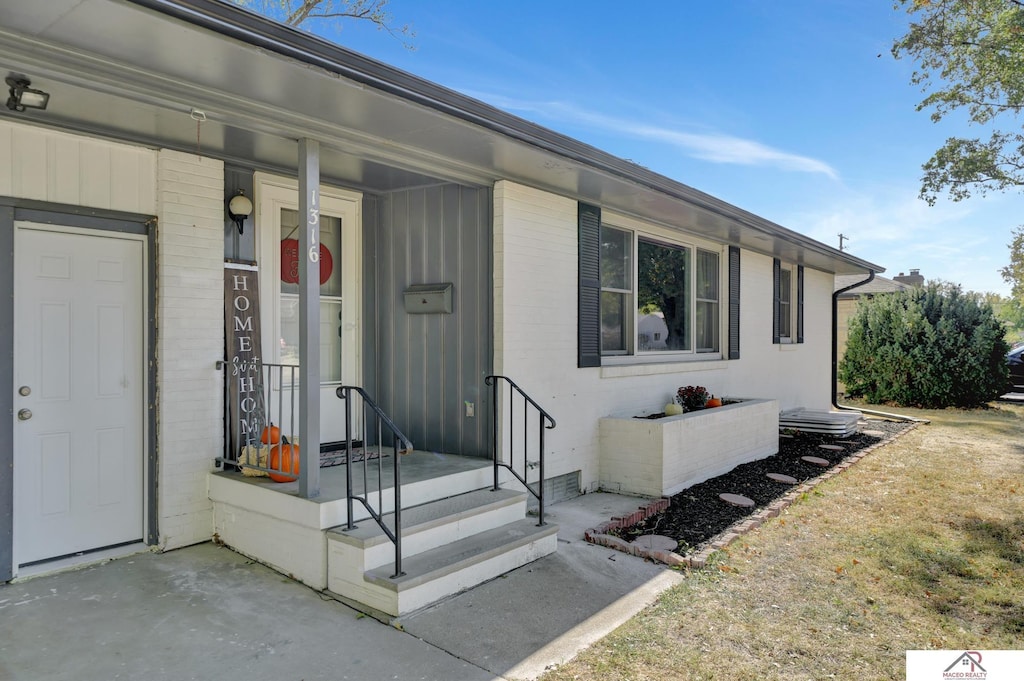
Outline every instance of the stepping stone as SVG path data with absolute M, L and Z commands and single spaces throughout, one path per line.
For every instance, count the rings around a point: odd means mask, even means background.
M 884 431 L 872 430 L 864 430 L 861 434 L 873 437 L 884 437 L 885 435 Z
M 807 456 L 802 456 L 801 460 L 818 466 L 827 467 L 832 464 L 827 460 L 819 457 Z
M 822 444 L 818 446 L 820 448 L 832 451 L 844 451 L 844 447 L 839 445 L 829 444 Z
M 747 497 L 741 495 L 730 493 L 723 493 L 719 495 L 720 499 L 732 505 L 747 508 L 755 507 L 755 502 Z
M 792 434 L 780 433 L 779 437 L 782 438 L 792 439 L 794 437 Z
M 767 476 L 770 479 L 777 482 L 791 485 L 799 483 L 797 479 L 791 476 L 775 473 L 768 473 Z
M 659 550 L 672 551 L 676 549 L 678 545 L 677 541 L 669 537 L 655 534 L 656 535 L 643 535 L 632 541 L 631 544 L 647 550 Z

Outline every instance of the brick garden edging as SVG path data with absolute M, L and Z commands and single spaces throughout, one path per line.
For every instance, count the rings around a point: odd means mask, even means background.
M 713 554 L 724 549 L 741 536 L 759 527 L 768 520 L 776 517 L 803 495 L 811 491 L 821 483 L 832 478 L 846 470 L 877 448 L 890 443 L 915 429 L 920 423 L 912 422 L 910 426 L 896 434 L 850 455 L 820 475 L 805 481 L 760 510 L 736 522 L 714 538 L 700 551 L 695 554 L 681 555 L 672 551 L 647 549 L 612 535 L 607 532 L 629 527 L 667 509 L 671 498 L 664 497 L 650 502 L 627 516 L 616 517 L 584 532 L 585 541 L 636 556 L 661 562 L 672 567 L 704 568 Z

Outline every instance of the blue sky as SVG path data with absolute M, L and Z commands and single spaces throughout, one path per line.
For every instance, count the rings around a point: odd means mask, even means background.
M 917 267 L 925 277 L 956 282 L 971 290 L 1009 293 L 998 272 L 1007 262 L 1012 229 L 1020 223 L 1024 196 L 1012 192 L 953 203 L 941 199 L 933 208 L 918 198 L 920 166 L 951 135 L 988 136 L 985 129 L 967 126 L 962 116 L 936 124 L 914 107 L 923 95 L 908 82 L 913 64 L 891 58 L 890 43 L 905 30 L 907 18 L 887 0 L 809 0 L 636 3 L 589 1 L 390 0 L 389 7 L 397 22 L 410 22 L 417 34 L 415 52 L 365 22 L 349 22 L 338 32 L 323 34 L 336 42 L 586 142 L 834 246 L 841 232 L 850 238 L 849 252 L 886 267 L 888 277 Z

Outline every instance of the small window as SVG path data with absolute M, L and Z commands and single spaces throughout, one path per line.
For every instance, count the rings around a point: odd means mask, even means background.
M 804 266 L 783 265 L 779 259 L 774 259 L 773 266 L 774 289 L 773 294 L 774 305 L 773 316 L 773 342 L 777 344 L 804 343 Z
M 792 314 L 793 307 L 792 304 L 793 297 L 792 292 L 792 286 L 793 278 L 791 269 L 783 267 L 780 271 L 779 306 L 779 332 L 780 342 L 787 343 L 792 342 L 792 329 L 793 325 Z
M 626 354 L 632 351 L 630 340 L 632 333 L 631 317 L 632 301 L 632 255 L 633 233 L 601 225 L 601 354 Z
M 696 350 L 701 353 L 718 352 L 720 331 L 719 310 L 720 293 L 719 254 L 711 251 L 697 250 L 696 286 L 696 318 L 695 322 Z

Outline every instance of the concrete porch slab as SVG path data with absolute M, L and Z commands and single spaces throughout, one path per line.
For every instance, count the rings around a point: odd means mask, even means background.
M 683 577 L 669 568 L 583 541 L 583 531 L 615 516 L 626 515 L 647 500 L 597 492 L 549 507 L 549 520 L 559 525 L 559 552 L 400 620 L 408 634 L 364 616 L 228 549 L 207 543 L 162 554 L 141 554 L 82 569 L 0 586 L 0 679 L 15 681 L 145 679 L 156 681 L 215 678 L 221 681 L 246 681 L 376 679 L 446 679 L 471 681 L 535 678 L 549 666 L 564 662 L 629 619 Z
M 15 681 L 110 681 L 114 679 L 250 681 L 372 679 L 458 679 L 490 681 L 494 676 L 427 643 L 357 613 L 226 548 L 205 544 L 161 554 L 141 554 L 78 570 L 0 586 L 0 679 Z

